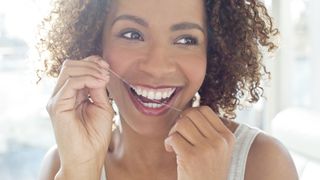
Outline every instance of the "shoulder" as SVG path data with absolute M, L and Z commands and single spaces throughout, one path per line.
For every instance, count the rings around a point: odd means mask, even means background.
M 280 141 L 264 133 L 259 133 L 253 142 L 250 150 L 248 156 L 246 167 L 245 180 L 255 180 L 257 179 L 262 180 L 298 180 L 297 172 L 292 159 L 289 153 L 286 148 L 282 145 Z
M 41 180 L 49 180 L 54 179 L 55 176 L 59 170 L 60 166 L 60 159 L 57 147 L 58 146 L 54 146 L 50 148 L 46 154 L 42 162 L 39 178 Z

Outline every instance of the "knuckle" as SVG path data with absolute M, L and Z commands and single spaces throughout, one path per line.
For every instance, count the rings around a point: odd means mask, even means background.
M 189 117 L 193 116 L 191 115 L 195 113 L 195 108 L 190 108 L 192 109 L 188 109 L 185 113 L 184 116 Z
M 65 60 L 61 66 L 60 69 L 60 77 L 62 74 L 66 74 L 69 70 L 70 66 L 70 62 L 68 62 L 72 60 Z
M 180 131 L 186 128 L 187 126 L 187 124 L 186 119 L 182 119 L 176 123 L 176 130 L 179 131 L 180 129 Z
M 70 65 L 71 61 L 70 59 L 67 59 L 63 61 L 62 66 L 62 67 L 66 67 Z
M 90 55 L 92 56 L 89 56 L 83 60 L 91 62 L 96 63 L 98 62 L 99 56 L 95 55 Z
M 101 75 L 102 73 L 103 72 L 99 69 L 95 68 L 90 68 L 92 73 L 93 73 L 97 75 Z
M 212 146 L 208 145 L 204 145 L 202 151 L 201 155 L 202 153 L 205 157 L 212 156 L 213 153 L 214 155 L 215 151 L 215 150 Z
M 56 98 L 51 98 L 48 102 L 46 106 L 46 109 L 50 117 L 54 117 L 55 113 L 56 115 L 59 110 L 59 106 L 56 104 L 56 100 L 53 100 Z
M 46 111 L 50 114 L 52 111 L 52 99 L 51 99 L 47 102 L 46 107 Z
M 180 139 L 181 138 L 179 134 L 175 132 L 175 133 L 172 134 L 168 139 L 168 141 L 173 143 L 173 144 L 177 143 Z
M 209 106 L 205 105 L 204 106 L 200 106 L 199 109 L 199 110 L 206 111 L 210 110 L 211 108 Z
M 59 74 L 64 74 L 69 71 L 69 66 L 63 65 L 61 67 L 61 73 Z
M 96 55 L 91 55 L 87 57 L 89 58 L 87 59 L 94 60 L 96 59 L 100 56 Z
M 68 77 L 65 82 L 66 86 L 67 85 L 73 84 L 76 80 L 75 76 L 74 78 L 70 77 Z M 85 78 L 86 78 L 86 77 L 85 76 Z
M 226 139 L 223 138 L 223 137 L 219 137 L 215 139 L 215 143 L 217 146 L 218 147 L 223 147 L 227 145 L 228 144 Z

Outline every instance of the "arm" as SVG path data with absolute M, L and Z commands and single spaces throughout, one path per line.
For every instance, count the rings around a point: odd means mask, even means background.
M 257 180 L 255 179 L 264 180 L 298 180 L 298 175 L 293 161 L 289 153 L 283 145 L 279 141 L 272 137 L 262 133 L 260 133 L 256 138 L 252 145 L 248 156 L 247 163 L 246 167 L 245 180 Z
M 97 176 L 101 174 L 101 169 L 87 163 L 80 167 L 81 166 L 75 166 L 70 169 L 68 169 L 62 170 L 60 164 L 60 159 L 58 150 L 57 146 L 54 146 L 47 152 L 42 163 L 40 172 L 39 176 L 39 180 L 52 180 L 73 179 L 100 179 L 100 175 L 99 177 Z M 96 173 L 91 173 L 89 172 L 98 172 Z
M 42 163 L 40 172 L 39 176 L 39 180 L 53 180 L 55 177 L 60 168 L 60 160 L 58 151 L 57 146 L 53 146 L 46 154 Z

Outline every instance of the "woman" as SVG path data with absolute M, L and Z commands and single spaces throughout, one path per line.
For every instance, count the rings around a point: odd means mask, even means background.
M 47 36 L 41 40 L 39 49 L 46 52 L 44 72 L 59 79 L 47 106 L 54 130 L 57 146 L 52 148 L 45 157 L 39 179 L 98 179 L 107 177 L 108 180 L 142 179 L 189 180 L 236 179 L 257 180 L 298 179 L 294 165 L 287 151 L 277 140 L 257 130 L 230 120 L 235 119 L 234 111 L 244 97 L 250 102 L 257 102 L 263 91 L 259 80 L 268 73 L 261 63 L 262 55 L 259 51 L 264 46 L 270 51 L 277 47 L 270 39 L 277 33 L 263 4 L 254 0 L 243 1 L 231 0 L 200 1 L 196 0 L 129 0 L 106 0 L 66 1 L 62 0 L 57 2 L 51 16 L 45 25 L 50 25 Z M 119 110 L 120 124 L 112 131 L 114 113 L 110 101 L 114 101 Z M 201 98 L 199 107 L 195 105 L 193 98 L 198 91 Z

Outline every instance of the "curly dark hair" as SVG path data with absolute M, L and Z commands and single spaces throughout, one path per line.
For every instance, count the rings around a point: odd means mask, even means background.
M 262 62 L 263 57 L 262 50 L 264 47 L 270 52 L 274 51 L 277 47 L 274 38 L 278 33 L 278 29 L 274 27 L 272 20 L 264 4 L 257 0 L 205 0 L 205 7 L 207 18 L 208 44 L 207 49 L 207 67 L 205 79 L 199 91 L 201 98 L 200 104 L 209 106 L 222 117 L 232 119 L 236 118 L 235 109 L 244 102 L 254 103 L 258 101 L 263 94 L 263 89 L 261 82 L 264 75 L 269 78 L 270 74 L 266 69 Z M 59 74 L 60 67 L 65 59 L 81 59 L 93 54 L 102 55 L 102 36 L 104 23 L 107 13 L 110 0 L 59 0 L 56 1 L 50 14 L 43 22 L 42 27 L 44 34 L 40 34 L 40 40 L 37 46 L 40 56 L 40 60 L 44 61 L 44 68 L 36 70 L 40 81 L 43 74 L 56 78 Z

